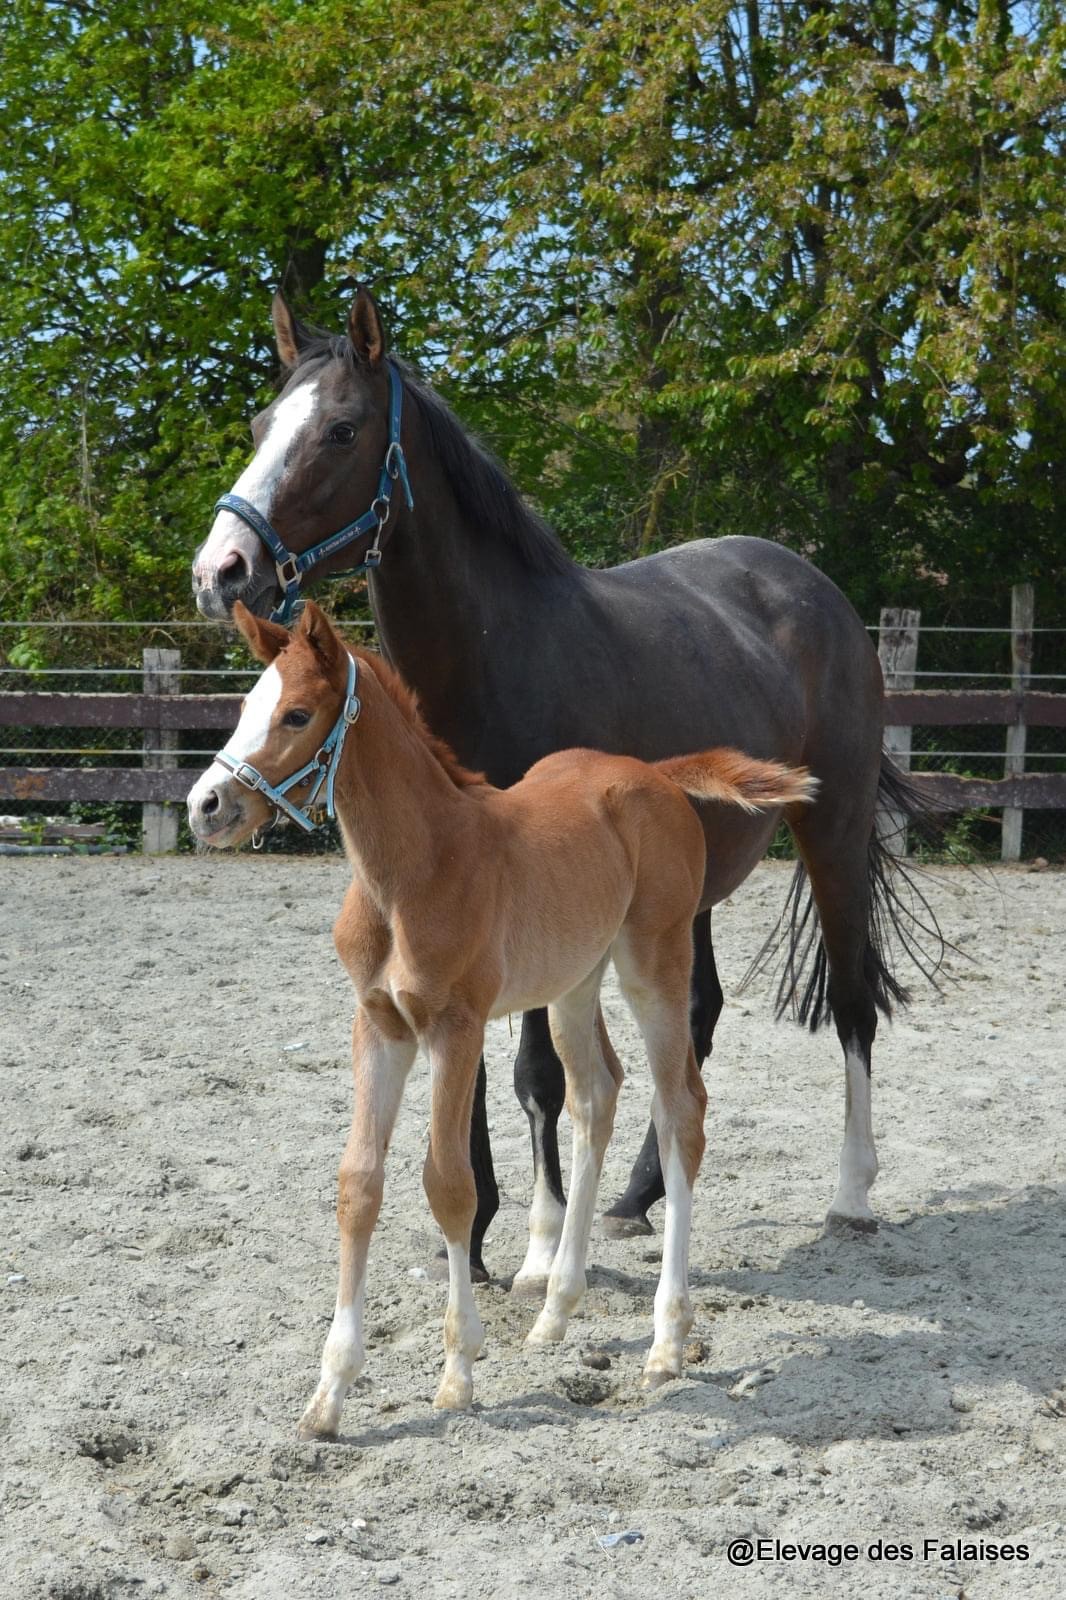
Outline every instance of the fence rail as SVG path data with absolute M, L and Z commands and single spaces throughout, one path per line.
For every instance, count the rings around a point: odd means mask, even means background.
M 0 799 L 37 806 L 77 803 L 131 803 L 143 806 L 143 848 L 154 852 L 177 846 L 176 805 L 184 801 L 200 768 L 180 765 L 180 733 L 201 732 L 212 736 L 202 742 L 213 748 L 238 722 L 242 697 L 231 693 L 178 693 L 181 679 L 238 676 L 232 669 L 182 669 L 177 650 L 144 650 L 142 693 L 50 692 L 35 688 L 0 692 L 0 728 L 91 729 L 98 732 L 141 731 L 144 749 L 117 750 L 138 765 L 56 766 L 0 765 Z M 885 743 L 904 770 L 925 753 L 912 747 L 914 729 L 1005 728 L 1003 778 L 962 776 L 949 772 L 911 772 L 912 781 L 949 810 L 961 813 L 1003 808 L 1003 859 L 1018 859 L 1023 811 L 1066 811 L 1066 772 L 1026 772 L 1026 729 L 1066 729 L 1066 694 L 1031 688 L 1031 682 L 1060 675 L 1030 675 L 1032 633 L 1048 631 L 1033 628 L 1031 597 L 1018 585 L 1012 602 L 1012 670 L 1010 689 L 915 689 L 919 636 L 923 631 L 917 611 L 882 611 L 878 646 L 886 681 Z M 905 833 L 897 818 L 896 847 L 904 848 Z M 944 752 L 949 757 L 979 752 Z

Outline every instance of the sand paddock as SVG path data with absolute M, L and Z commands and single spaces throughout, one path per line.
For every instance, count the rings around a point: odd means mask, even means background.
M 445 1288 L 428 1276 L 437 1240 L 420 1184 L 428 1101 L 425 1065 L 415 1066 L 389 1162 L 385 1205 L 370 1260 L 368 1365 L 335 1446 L 296 1444 L 293 1427 L 313 1386 L 334 1290 L 333 1179 L 349 1115 L 348 1034 L 353 999 L 328 935 L 348 877 L 342 861 L 236 858 L 26 860 L 0 866 L 3 1278 L 0 1282 L 3 1447 L 0 1594 L 66 1600 L 223 1594 L 255 1600 L 348 1596 L 376 1583 L 423 1600 L 493 1595 L 689 1597 L 861 1591 L 866 1598 L 1066 1594 L 1066 1353 L 1066 1075 L 1063 1058 L 1066 895 L 1057 873 L 937 871 L 930 891 L 945 930 L 960 943 L 943 996 L 926 990 L 875 1046 L 874 1120 L 881 1158 L 875 1237 L 821 1237 L 842 1129 L 842 1064 L 835 1040 L 771 1022 L 765 981 L 738 998 L 733 989 L 783 901 L 788 868 L 767 864 L 715 918 L 726 1005 L 709 1069 L 708 1152 L 695 1199 L 692 1357 L 684 1378 L 647 1397 L 638 1389 L 657 1271 L 657 1239 L 594 1240 L 588 1301 L 558 1350 L 523 1349 L 535 1310 L 504 1287 L 521 1260 L 530 1170 L 525 1122 L 512 1096 L 509 1025 L 494 1024 L 488 1046 L 490 1118 L 503 1204 L 485 1251 L 498 1282 L 477 1291 L 488 1339 L 470 1414 L 433 1412 Z M 607 1020 L 627 1074 L 603 1192 L 614 1198 L 644 1128 L 651 1086 L 626 1011 L 611 987 Z M 740 1538 L 858 1545 L 860 1556 L 831 1567 L 810 1554 L 731 1567 L 726 1547 Z M 1006 1543 L 1028 1547 L 1028 1561 L 989 1558 Z M 602 1538 L 632 1530 L 643 1538 L 604 1549 Z

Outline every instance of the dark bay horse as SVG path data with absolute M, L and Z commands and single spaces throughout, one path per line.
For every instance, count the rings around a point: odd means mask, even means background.
M 890 968 L 884 937 L 889 922 L 906 935 L 905 910 L 892 885 L 892 863 L 874 823 L 880 795 L 897 814 L 917 816 L 922 803 L 882 754 L 883 684 L 876 652 L 852 606 L 830 580 L 785 546 L 744 536 L 689 543 L 609 570 L 588 570 L 574 563 L 502 471 L 433 392 L 387 354 L 384 329 L 372 296 L 359 290 L 342 337 L 304 328 L 279 295 L 272 309 L 285 386 L 251 426 L 257 452 L 234 488 L 234 509 L 221 509 L 193 564 L 193 587 L 202 614 L 223 621 L 237 599 L 262 617 L 299 581 L 294 558 L 321 545 L 320 576 L 347 570 L 371 554 L 369 591 L 383 655 L 416 691 L 428 723 L 465 764 L 506 788 L 552 751 L 580 745 L 651 761 L 722 744 L 810 770 L 819 782 L 817 803 L 785 811 L 801 859 L 783 924 L 786 959 L 777 1002 L 813 1028 L 832 1019 L 845 1054 L 845 1127 L 838 1182 L 827 1222 L 863 1230 L 877 1226 L 867 1198 L 878 1168 L 871 1126 L 870 1070 L 877 1015 L 907 996 Z M 556 1137 L 564 1090 L 545 1010 L 524 1015 L 514 1088 L 530 1122 L 535 1175 L 529 1251 L 516 1283 L 542 1288 L 563 1227 L 564 1205 Z M 707 875 L 696 921 L 691 1023 L 697 1061 L 706 1060 L 723 1002 L 711 941 L 711 908 L 740 885 L 767 851 L 777 819 L 699 802 L 707 844 Z M 613 1232 L 648 1232 L 647 1211 L 664 1193 L 654 1129 L 650 1128 L 626 1189 L 604 1219 Z M 480 1276 L 484 1233 L 498 1206 L 485 1115 L 483 1070 L 478 1080 L 472 1151 L 479 1196 L 470 1259 Z M 398 477 L 411 494 L 386 494 Z

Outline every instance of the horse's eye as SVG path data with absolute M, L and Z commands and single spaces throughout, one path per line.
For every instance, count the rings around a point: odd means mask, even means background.
M 284 726 L 295 728 L 303 728 L 311 721 L 311 713 L 301 709 L 292 709 L 285 714 L 282 720 Z
M 329 430 L 327 437 L 330 443 L 342 446 L 349 445 L 355 440 L 355 430 L 349 423 L 335 423 Z

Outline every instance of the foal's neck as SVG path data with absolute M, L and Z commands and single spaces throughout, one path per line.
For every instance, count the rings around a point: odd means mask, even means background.
M 363 708 L 353 734 L 346 743 L 336 781 L 335 806 L 347 854 L 355 872 L 368 884 L 382 909 L 389 910 L 410 892 L 424 893 L 444 851 L 453 860 L 459 845 L 458 819 L 468 794 L 452 780 L 417 726 L 397 704 L 363 657 L 357 687 Z

